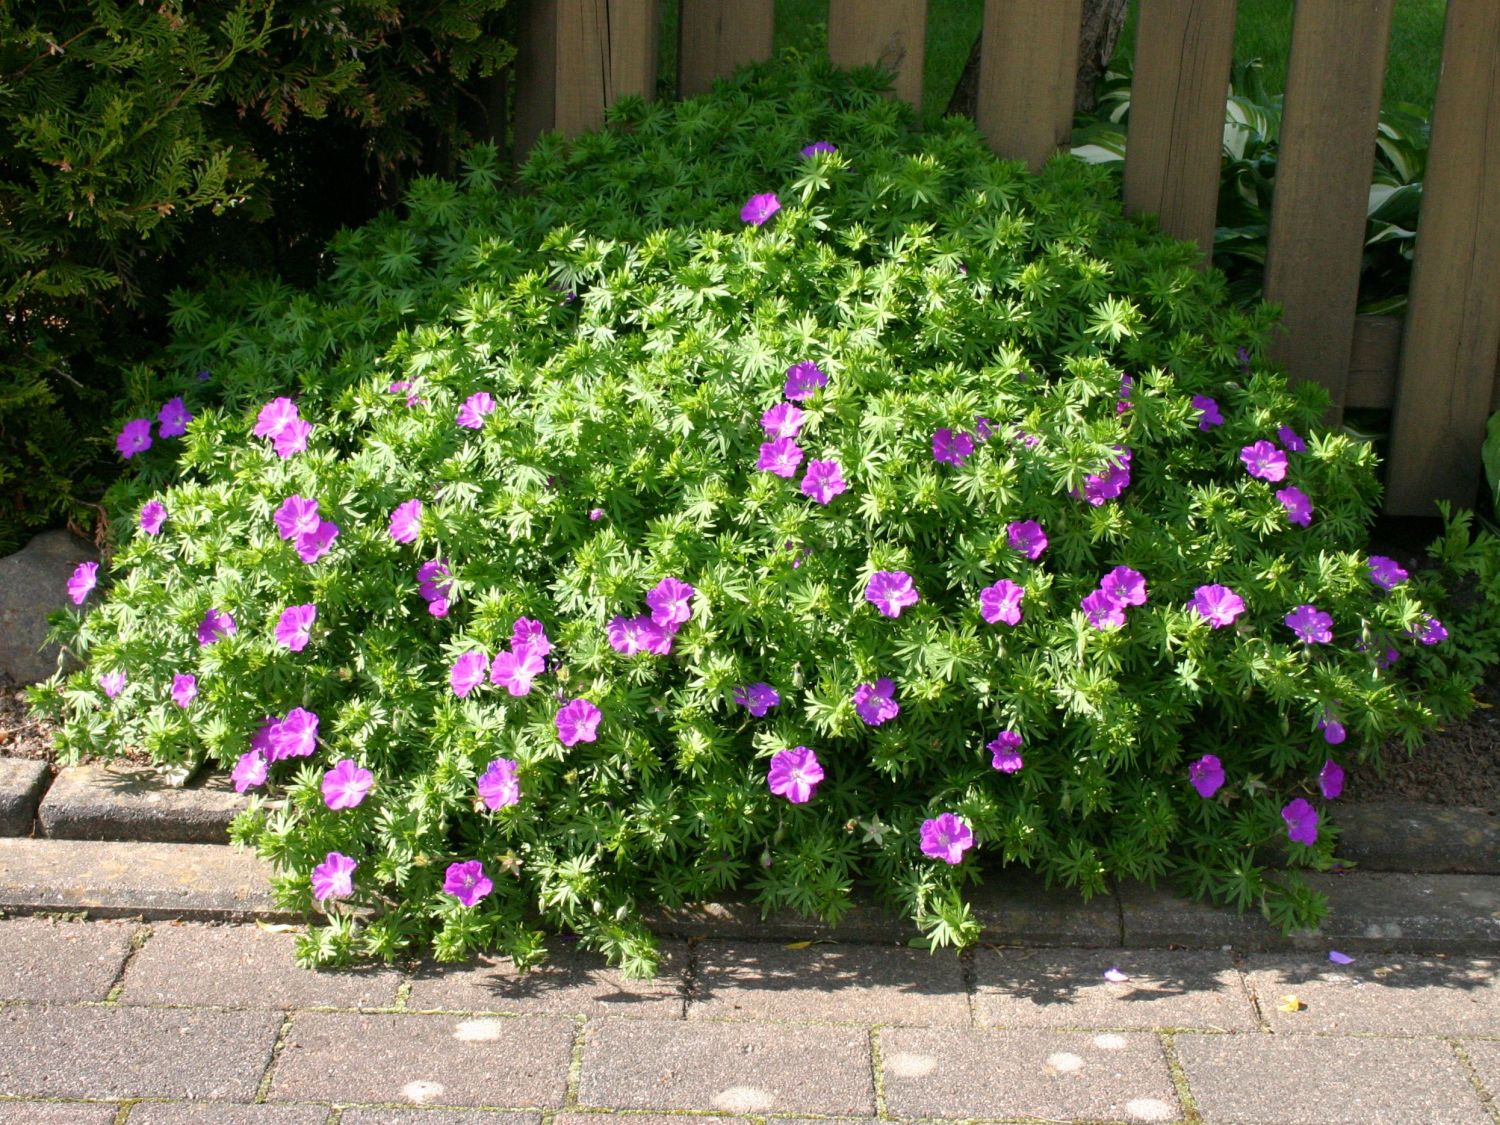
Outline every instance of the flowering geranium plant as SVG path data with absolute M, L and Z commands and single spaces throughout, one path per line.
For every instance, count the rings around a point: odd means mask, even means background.
M 1116 878 L 1170 878 L 1205 898 L 1261 909 L 1284 927 L 1316 920 L 1317 897 L 1256 862 L 1260 845 L 1282 841 L 1294 863 L 1326 867 L 1335 853 L 1326 721 L 1337 714 L 1348 763 L 1458 707 L 1465 691 L 1417 583 L 1359 550 L 1378 490 L 1370 446 L 1316 426 L 1325 398 L 1258 362 L 1271 314 L 1226 308 L 1222 277 L 1196 269 L 1197 250 L 1123 218 L 1098 170 L 1059 160 L 1038 176 L 993 157 L 967 122 L 918 136 L 874 76 L 755 68 L 706 98 L 673 106 L 623 102 L 601 133 L 540 142 L 517 196 L 502 190 L 494 151 L 475 149 L 461 184 L 420 181 L 405 211 L 338 238 L 331 277 L 314 293 L 268 285 L 178 297 L 176 352 L 183 371 L 212 370 L 212 384 L 183 383 L 182 442 L 133 452 L 134 473 L 111 497 L 121 535 L 103 607 L 65 620 L 58 632 L 91 666 L 36 693 L 66 719 L 65 750 L 144 747 L 164 762 L 209 757 L 258 798 L 233 831 L 276 864 L 279 899 L 327 914 L 302 947 L 308 961 L 397 954 L 431 941 L 445 959 L 496 946 L 527 962 L 547 929 L 569 929 L 635 971 L 650 971 L 654 947 L 638 911 L 746 889 L 763 904 L 836 918 L 865 879 L 941 945 L 978 934 L 961 892 L 987 865 L 1018 864 L 1091 895 Z

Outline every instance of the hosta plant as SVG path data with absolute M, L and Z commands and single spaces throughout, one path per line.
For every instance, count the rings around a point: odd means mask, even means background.
M 875 77 L 807 67 L 753 69 L 697 102 L 619 105 L 603 132 L 540 144 L 512 194 L 490 149 L 474 150 L 461 183 L 420 182 L 404 209 L 335 241 L 329 279 L 313 293 L 256 283 L 177 299 L 175 357 L 184 376 L 118 431 L 136 471 L 111 497 L 118 539 L 102 606 L 59 625 L 87 668 L 36 693 L 65 717 L 64 750 L 143 748 L 168 765 L 207 757 L 258 798 L 233 832 L 276 864 L 279 900 L 327 915 L 302 946 L 310 962 L 434 947 L 446 959 L 493 946 L 528 962 L 548 931 L 569 931 L 639 973 L 654 965 L 642 910 L 744 891 L 764 906 L 837 918 L 862 883 L 913 919 L 934 945 L 975 939 L 964 887 L 1009 864 L 1087 896 L 1116 879 L 1163 879 L 1292 927 L 1316 920 L 1318 897 L 1261 859 L 1281 847 L 1295 866 L 1328 866 L 1343 768 L 1397 733 L 1409 739 L 1465 699 L 1473 669 L 1448 672 L 1440 625 L 1399 566 L 1360 552 L 1377 493 L 1370 447 L 1318 427 L 1322 392 L 1288 385 L 1261 357 L 1269 316 L 1228 307 L 1221 275 L 1196 269 L 1196 250 L 1123 217 L 1101 170 L 1059 159 L 1038 176 L 994 158 L 965 120 L 921 136 Z M 75 597 L 107 576 L 83 571 Z

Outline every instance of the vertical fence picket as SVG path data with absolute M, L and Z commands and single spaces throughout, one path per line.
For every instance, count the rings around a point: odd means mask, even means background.
M 828 47 L 830 60 L 838 67 L 875 65 L 895 73 L 894 93 L 917 108 L 921 107 L 926 34 L 927 0 L 830 0 L 828 18 Z
M 1163 230 L 1173 237 L 1197 241 L 1204 248 L 1206 265 L 1211 256 L 1217 204 L 1226 93 L 1232 62 L 1236 0 L 1140 0 L 1123 194 L 1129 213 L 1156 213 Z
M 679 95 L 685 98 L 707 93 L 715 79 L 728 74 L 741 65 L 769 58 L 772 54 L 774 26 L 774 0 L 734 0 L 728 4 L 721 0 L 681 0 L 679 31 Z
M 558 0 L 533 0 L 521 10 L 518 31 L 513 118 L 513 161 L 518 165 L 523 163 L 539 136 L 554 127 L 557 76 L 556 71 L 556 51 Z
M 1387 511 L 1397 515 L 1432 515 L 1435 499 L 1472 505 L 1477 491 L 1482 445 L 1500 336 L 1500 175 L 1495 174 L 1500 146 L 1500 5 L 1493 0 L 1449 0 L 1444 36 L 1441 77 L 1437 93 L 1391 441 Z
M 1283 332 L 1275 341 L 1273 354 L 1295 378 L 1323 383 L 1334 399 L 1333 425 L 1342 417 L 1349 372 L 1370 187 L 1393 0 L 1368 0 L 1357 6 L 1338 0 L 1297 0 L 1265 276 L 1265 297 L 1284 306 Z
M 1081 0 L 985 0 L 975 122 L 993 150 L 1003 157 L 1025 160 L 1032 169 L 1038 168 L 1055 152 L 1069 143 L 1073 117 L 1082 8 Z
M 654 96 L 656 77 L 656 0 L 557 0 L 555 62 L 556 78 L 554 127 L 570 136 L 602 126 L 606 107 L 626 95 Z

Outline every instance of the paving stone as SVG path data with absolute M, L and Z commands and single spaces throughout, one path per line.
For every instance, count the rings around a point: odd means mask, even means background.
M 1272 1030 L 1277 1033 L 1356 1033 L 1424 1035 L 1500 1035 L 1500 962 L 1490 959 L 1396 954 L 1362 953 L 1347 967 L 1331 963 L 1324 956 L 1257 954 L 1245 959 L 1246 980 Z M 1294 993 L 1307 1007 L 1294 1013 L 1279 1011 L 1282 996 Z
M 130 1097 L 192 1098 L 252 1101 L 275 1042 L 281 1016 L 259 1012 L 47 1007 L 8 1007 L 0 1011 L 0 1096 L 121 1098 Z
M 22 918 L 0 921 L 0 1000 L 67 1002 L 105 999 L 130 953 L 132 937 L 138 926 L 123 922 L 66 923 L 42 919 Z
M 171 787 L 156 770 L 124 763 L 71 766 L 59 771 L 36 813 L 42 834 L 52 838 L 219 844 L 228 843 L 228 822 L 249 803 L 249 797 L 235 793 L 228 776 L 211 772 L 186 787 Z
M 1492 1098 L 1500 1097 L 1500 1042 L 1490 1041 L 1466 1041 L 1461 1044 L 1481 1082 Z
M 557 1108 L 563 1103 L 575 1029 L 574 1021 L 549 1017 L 462 1017 L 430 1015 L 381 1015 L 311 1012 L 294 1015 L 285 1047 L 276 1065 L 270 1100 L 325 1101 L 352 1103 Z
M 0 1125 L 112 1125 L 118 1113 L 118 1106 L 108 1103 L 55 1103 L 28 1101 L 0 1102 Z
M 1318 930 L 1293 935 L 1290 943 L 1299 948 L 1324 951 L 1331 945 L 1344 951 L 1391 949 L 1456 953 L 1494 954 L 1500 951 L 1500 877 L 1483 875 L 1367 873 L 1342 874 L 1308 873 L 1303 876 L 1308 885 L 1328 897 L 1328 913 Z
M 1202 1118 L 1220 1125 L 1407 1125 L 1417 1122 L 1441 1122 L 1445 1125 L 1489 1125 L 1490 1121 L 1458 1060 L 1445 1043 L 1412 1039 L 1400 1040 L 1333 1036 L 1211 1035 L 1182 1034 L 1175 1038 L 1176 1050 Z
M 406 1007 L 414 1011 L 438 1009 L 451 1011 L 526 1014 L 611 1015 L 664 1019 L 681 1018 L 688 952 L 682 942 L 663 941 L 659 974 L 651 981 L 629 980 L 619 970 L 609 968 L 603 958 L 555 943 L 546 963 L 520 974 L 506 958 L 483 958 L 470 965 L 427 963 L 417 972 Z
M 41 911 L 85 910 L 95 917 L 124 916 L 238 921 L 254 918 L 300 920 L 301 916 L 277 907 L 270 893 L 271 868 L 250 850 L 217 845 L 108 842 L 41 839 L 0 838 L 0 911 L 23 914 Z
M 401 977 L 395 970 L 382 966 L 363 966 L 355 969 L 312 971 L 294 965 L 295 934 L 273 932 L 249 925 L 222 926 L 158 923 L 126 972 L 120 1002 L 125 1004 L 212 1005 L 284 1009 L 313 1007 L 378 1008 L 393 1006 Z
M 1379 872 L 1500 874 L 1500 818 L 1493 810 L 1392 801 L 1349 804 L 1339 809 L 1337 818 L 1341 831 L 1337 853 L 1342 859 L 1357 862 L 1362 872 Z
M 951 949 L 930 953 L 901 946 L 816 944 L 794 950 L 778 944 L 705 942 L 696 947 L 697 966 L 694 994 L 688 1008 L 688 1018 L 800 1020 L 881 1024 L 968 1024 L 968 1000 L 961 962 Z
M 51 778 L 50 767 L 43 761 L 0 757 L 0 837 L 28 836 L 31 832 L 38 804 Z
M 345 1109 L 341 1118 L 341 1125 L 539 1125 L 542 1117 L 538 1114 L 532 1114 L 501 1111 L 429 1109 L 425 1110 L 378 1108 Z M 609 1125 L 596 1119 L 592 1125 Z M 686 1125 L 680 1121 L 675 1121 L 672 1125 Z M 630 1125 L 637 1125 L 633 1118 Z
M 1241 913 L 1229 908 L 1185 899 L 1169 888 L 1131 881 L 1120 884 L 1117 891 L 1122 911 L 1124 945 L 1129 948 L 1176 946 L 1199 949 L 1219 949 L 1227 947 L 1243 950 L 1285 947 L 1286 943 L 1279 932 L 1270 926 L 1259 913 Z
M 1228 953 L 1189 951 L 979 949 L 974 958 L 975 993 L 973 1001 L 975 1021 L 986 1026 L 1074 1028 L 1194 1028 L 1251 1031 L 1259 1026 L 1240 976 Z M 1102 974 L 1112 966 L 1127 974 L 1130 980 L 1111 983 Z
M 880 1032 L 885 1098 L 891 1116 L 928 1118 L 1017 1117 L 1091 1121 L 1164 1122 L 1177 1120 L 1180 1113 L 1170 1075 L 1157 1036 L 1125 1033 L 1078 1033 L 1026 1030 L 897 1029 Z
M 324 1125 L 330 1115 L 327 1108 L 315 1106 L 279 1106 L 218 1103 L 140 1103 L 133 1108 L 128 1119 L 129 1125 Z
M 1120 908 L 1112 893 L 1097 894 L 1086 902 L 1078 892 L 1062 887 L 1047 888 L 1040 877 L 1019 869 L 1009 869 L 988 877 L 983 884 L 966 893 L 973 914 L 981 925 L 981 940 L 995 944 L 1058 945 L 1085 947 L 1118 947 L 1121 943 Z
M 600 1020 L 587 1024 L 578 1102 L 583 1106 L 666 1111 L 692 1110 L 736 1114 L 784 1114 L 873 1115 L 875 1107 L 868 1032 L 862 1028 L 731 1023 Z
M 628 1125 L 752 1125 L 753 1118 L 740 1117 L 695 1115 L 685 1120 L 682 1115 L 641 1113 L 632 1113 L 627 1116 L 621 1114 L 620 1123 L 628 1120 Z M 608 1116 L 600 1113 L 560 1113 L 553 1118 L 553 1125 L 607 1125 Z M 778 1125 L 793 1125 L 799 1120 L 795 1118 L 777 1118 Z M 846 1125 L 834 1119 L 816 1119 L 824 1125 Z

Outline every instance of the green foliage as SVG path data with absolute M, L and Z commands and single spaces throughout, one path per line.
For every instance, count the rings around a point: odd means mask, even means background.
M 1370 446 L 1315 426 L 1327 399 L 1314 384 L 1292 388 L 1261 356 L 1271 314 L 1231 307 L 1222 275 L 1196 269 L 1197 250 L 1123 217 L 1105 170 L 1058 158 L 1039 177 L 993 157 L 966 120 L 921 136 L 875 75 L 808 66 L 751 69 L 706 98 L 678 105 L 623 102 L 601 133 L 543 140 L 523 172 L 527 194 L 503 192 L 494 149 L 473 149 L 460 183 L 418 180 L 404 210 L 337 236 L 330 279 L 314 292 L 266 282 L 174 296 L 176 384 L 196 416 L 181 443 L 157 441 L 108 498 L 121 542 L 101 609 L 58 619 L 58 635 L 88 666 L 33 693 L 37 705 L 65 717 L 64 751 L 148 750 L 158 761 L 237 763 L 266 721 L 303 707 L 321 718 L 315 754 L 272 763 L 270 792 L 233 829 L 276 865 L 281 902 L 311 908 L 310 871 L 334 850 L 358 860 L 351 913 L 340 899 L 302 949 L 309 962 L 434 949 L 446 959 L 491 946 L 534 960 L 541 930 L 570 930 L 635 973 L 655 963 L 639 910 L 746 890 L 764 906 L 836 918 L 865 882 L 915 920 L 934 946 L 973 942 L 978 928 L 962 894 L 987 865 L 1020 864 L 1087 896 L 1118 878 L 1165 880 L 1292 927 L 1316 921 L 1319 898 L 1262 865 L 1260 849 L 1284 841 L 1287 800 L 1312 797 L 1327 751 L 1316 724 L 1335 715 L 1350 732 L 1343 760 L 1364 760 L 1465 706 L 1475 669 L 1407 637 L 1426 620 L 1421 582 L 1376 590 L 1359 549 L 1378 495 Z M 757 464 L 763 412 L 781 401 L 788 367 L 811 359 L 828 373 L 797 438 L 807 457 L 837 461 L 849 489 L 823 505 Z M 519 617 L 542 621 L 556 649 L 528 695 L 484 683 L 460 699 L 448 675 L 463 654 L 506 650 Z M 646 593 L 668 575 L 697 588 L 670 655 L 620 655 L 606 639 L 611 619 L 647 613 Z M 1285 479 L 1313 500 L 1311 527 L 1291 526 L 1273 485 L 1246 475 L 1239 451 L 1287 425 L 1308 437 Z M 1121 628 L 1095 629 L 1079 605 L 1117 565 L 1141 571 L 1150 591 Z M 327 556 L 304 563 L 272 518 L 289 496 L 310 497 L 341 531 Z M 288 394 L 313 427 L 307 450 L 281 458 L 253 431 L 264 404 Z M 827 775 L 805 805 L 769 792 L 768 762 L 797 745 L 814 749 Z M 974 830 L 976 849 L 952 867 L 921 852 L 922 823 L 953 812 Z M 320 779 L 345 757 L 373 771 L 375 787 L 356 809 L 325 808 Z M 1185 606 L 1206 583 L 1229 585 L 1248 607 L 1233 627 L 1214 629 Z M 476 779 L 498 758 L 519 763 L 520 802 L 491 812 L 477 798 Z M 910 573 L 921 600 L 892 619 L 864 596 L 875 571 Z M 449 864 L 481 859 L 495 890 L 471 908 L 441 890 Z M 1018 626 L 985 622 L 979 591 L 1004 578 L 1026 588 Z M 574 697 L 602 710 L 596 741 L 561 744 L 554 717 Z M 854 709 L 857 686 L 891 678 L 901 713 L 873 728 Z M 1301 645 L 1282 618 L 1303 602 L 1333 615 L 1334 643 Z M 311 643 L 294 653 L 273 637 L 284 608 L 316 605 Z M 1074 494 L 1130 450 L 1131 483 L 1116 500 Z M 1189 786 L 1188 766 L 1206 753 L 1220 756 L 1229 781 L 1211 800 Z M 934 460 L 939 428 L 986 436 L 961 466 Z M 451 570 L 445 617 L 433 616 L 417 572 L 438 559 Z M 1023 735 L 1024 769 L 999 773 L 985 745 L 1007 728 Z M 1051 543 L 1034 562 L 1010 546 L 1009 523 L 1039 520 Z M 1337 833 L 1325 820 L 1314 846 L 1291 845 L 1293 865 L 1330 865 Z M 782 702 L 760 719 L 733 701 L 737 687 L 770 683 Z M 747 197 L 774 190 L 783 208 L 761 228 L 738 218 Z M 393 541 L 391 515 L 411 498 L 424 502 L 414 543 Z M 480 391 L 498 404 L 476 431 L 455 423 L 460 407 Z M 212 608 L 232 614 L 237 631 L 203 646 L 196 631 Z M 136 531 L 137 514 L 153 499 L 168 513 L 159 536 Z M 197 676 L 198 698 L 179 708 L 168 695 L 177 675 Z M 1194 395 L 1214 396 L 1226 422 L 1203 431 Z M 839 152 L 802 158 L 801 147 L 823 138 Z M 98 677 L 128 675 L 112 701 Z

